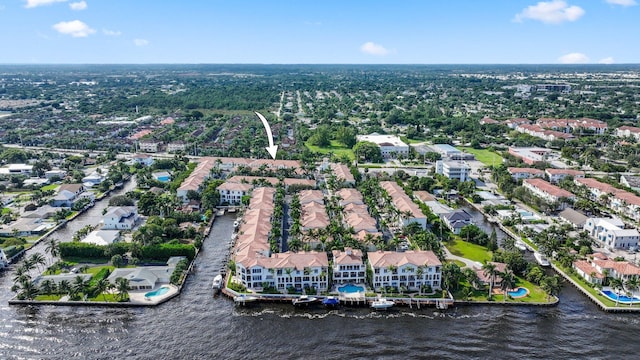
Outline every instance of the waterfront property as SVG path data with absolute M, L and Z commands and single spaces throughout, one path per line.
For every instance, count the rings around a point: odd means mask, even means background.
M 441 217 L 444 223 L 451 232 L 455 234 L 459 234 L 461 229 L 465 226 L 469 225 L 473 223 L 473 217 L 464 210 L 456 210 L 449 213 L 443 214 Z
M 139 218 L 136 206 L 124 206 L 122 207 L 109 207 L 108 210 L 103 217 L 103 224 L 102 229 L 107 230 L 129 230 L 133 229 L 137 222 Z
M 546 181 L 541 179 L 527 179 L 523 181 L 523 186 L 536 196 L 541 198 L 551 203 L 557 203 L 559 209 L 564 209 L 567 205 L 567 201 L 575 201 L 575 195 L 570 192 L 553 185 Z
M 333 258 L 333 262 L 332 266 L 333 274 L 333 281 L 335 284 L 354 283 L 364 283 L 366 279 L 366 266 L 363 260 L 362 250 L 346 247 L 344 251 L 336 250 L 332 250 Z
M 170 279 L 176 266 L 178 259 L 184 259 L 184 257 L 172 257 L 167 262 L 167 266 L 149 266 L 130 268 L 118 268 L 113 270 L 107 279 L 111 284 L 116 285 L 118 278 L 124 278 L 129 280 L 130 290 L 151 290 L 160 285 L 165 285 L 170 283 Z
M 579 276 L 580 276 L 592 284 L 602 284 L 605 276 L 626 281 L 631 278 L 637 278 L 640 274 L 640 267 L 630 262 L 624 261 L 616 261 L 608 258 L 604 255 L 600 253 L 593 253 L 585 260 L 578 260 L 573 263 L 573 267 Z
M 625 228 L 624 222 L 618 218 L 588 218 L 583 229 L 588 232 L 590 236 L 599 242 L 603 246 L 611 250 L 620 249 L 633 249 L 637 248 L 640 237 L 640 233 L 634 228 Z
M 444 176 L 449 179 L 454 179 L 458 180 L 462 182 L 466 181 L 470 179 L 470 167 L 461 161 L 444 161 L 440 160 L 436 162 L 436 173 Z
M 375 289 L 391 287 L 399 290 L 403 288 L 410 290 L 419 290 L 424 287 L 432 289 L 441 289 L 441 272 L 442 264 L 437 257 L 432 251 L 409 251 L 401 252 L 377 251 L 368 253 L 368 264 L 373 273 L 373 285 Z
M 426 229 L 427 223 L 427 217 L 423 214 L 418 205 L 414 203 L 404 191 L 396 182 L 388 181 L 384 181 L 379 184 L 387 193 L 390 196 L 393 203 L 399 212 L 399 220 L 402 226 L 406 226 L 412 223 L 416 223 L 420 225 L 422 229 Z

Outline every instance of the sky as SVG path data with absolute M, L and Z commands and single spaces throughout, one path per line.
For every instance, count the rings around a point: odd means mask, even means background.
M 280 64 L 507 64 L 640 63 L 640 0 L 387 0 L 23 0 L 0 0 L 0 64 L 168 64 L 227 63 Z

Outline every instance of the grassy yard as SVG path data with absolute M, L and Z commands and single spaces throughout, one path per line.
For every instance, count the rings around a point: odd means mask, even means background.
M 63 296 L 59 294 L 54 294 L 52 295 L 39 295 L 35 297 L 35 300 L 38 301 L 57 301 Z
M 449 241 L 446 245 L 450 252 L 454 255 L 460 256 L 471 260 L 480 262 L 491 261 L 492 257 L 492 253 L 488 251 L 486 247 L 464 241 L 458 238 L 454 238 L 453 240 Z
M 491 166 L 493 165 L 497 166 L 501 164 L 504 159 L 499 155 L 486 149 L 475 149 L 468 147 L 456 147 L 460 150 L 469 153 L 473 154 L 477 160 L 481 162 L 487 166 Z
M 95 302 L 118 302 L 118 294 L 108 293 L 104 294 L 101 294 L 94 298 L 88 298 L 88 301 Z
M 48 184 L 50 185 L 43 186 L 41 189 L 41 191 L 45 191 L 54 190 L 61 185 L 55 184 Z
M 350 160 L 354 160 L 355 156 L 352 149 L 345 146 L 339 142 L 331 139 L 331 145 L 328 147 L 321 147 L 315 146 L 310 144 L 309 141 L 305 142 L 305 146 L 310 150 L 317 153 L 326 154 L 332 153 L 337 156 L 341 156 L 346 155 Z
M 551 298 L 547 299 L 546 293 L 538 286 L 519 277 L 516 277 L 516 286 L 526 288 L 530 291 L 529 295 L 519 298 L 508 298 L 505 302 L 512 303 L 546 303 L 554 300 Z M 479 290 L 472 288 L 471 296 L 464 298 L 462 288 L 454 293 L 454 298 L 460 300 L 481 301 L 488 301 L 488 289 L 483 289 Z M 499 303 L 504 301 L 504 295 L 502 294 L 493 294 L 492 298 L 494 302 Z M 471 287 L 466 281 L 462 284 L 466 287 Z

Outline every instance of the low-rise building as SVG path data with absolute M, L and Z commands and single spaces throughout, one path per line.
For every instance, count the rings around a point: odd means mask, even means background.
M 382 135 L 375 133 L 368 135 L 357 135 L 357 141 L 365 141 L 374 143 L 380 147 L 381 153 L 383 158 L 387 158 L 408 157 L 409 151 L 409 146 L 401 140 L 398 136 L 390 135 Z
M 109 207 L 108 210 L 103 217 L 103 223 L 102 230 L 129 230 L 133 229 L 139 217 L 137 210 L 135 206 L 124 206 L 120 207 Z
M 366 266 L 363 260 L 362 250 L 345 247 L 345 251 L 335 250 L 332 251 L 333 257 L 333 263 L 332 267 L 333 273 L 333 280 L 334 284 L 355 283 L 365 283 L 366 279 Z
M 585 176 L 584 171 L 569 169 L 561 169 L 549 168 L 545 170 L 545 174 L 549 177 L 548 178 L 551 183 L 557 183 L 566 177 L 569 176 L 573 177 L 574 179 L 579 178 L 584 178 Z
M 473 217 L 464 210 L 456 210 L 451 212 L 440 215 L 444 223 L 450 231 L 455 234 L 459 234 L 461 229 L 466 226 L 473 224 Z
M 331 164 L 330 167 L 338 182 L 344 185 L 349 186 L 355 186 L 355 179 L 348 166 L 341 164 Z
M 596 240 L 605 247 L 612 250 L 617 249 L 633 249 L 637 248 L 640 235 L 636 229 L 625 229 L 625 225 L 623 221 L 617 218 L 588 218 L 583 229 L 588 232 L 590 236 Z
M 372 282 L 375 289 L 390 287 L 398 289 L 402 287 L 412 290 L 420 289 L 426 287 L 436 290 L 441 288 L 441 272 L 442 264 L 435 254 L 431 251 L 408 251 L 402 252 L 380 251 L 368 253 L 368 264 L 373 273 L 373 277 Z
M 153 157 L 151 155 L 140 153 L 136 154 L 132 157 L 134 164 L 139 164 L 145 166 L 149 166 L 153 165 L 154 161 Z
M 536 177 L 540 178 L 544 177 L 545 172 L 543 170 L 532 168 L 528 168 L 508 167 L 508 171 L 515 180 L 519 180 L 532 178 Z
M 632 137 L 639 141 L 640 141 L 640 128 L 636 127 L 628 126 L 622 126 L 615 130 L 616 131 L 615 135 L 618 137 Z
M 114 243 L 120 240 L 120 230 L 104 230 L 95 230 L 88 234 L 85 238 L 80 241 L 86 243 L 102 246 L 106 246 Z
M 523 181 L 523 186 L 534 194 L 534 195 L 543 199 L 550 203 L 558 203 L 558 209 L 563 209 L 567 206 L 567 202 L 573 202 L 575 199 L 575 195 L 570 192 L 560 188 L 542 179 L 527 179 Z
M 186 143 L 182 141 L 173 141 L 175 142 L 168 143 L 167 146 L 167 152 L 172 153 L 174 152 L 185 151 L 187 147 Z
M 640 275 L 640 267 L 628 261 L 616 261 L 608 258 L 604 255 L 600 253 L 593 253 L 585 260 L 574 261 L 573 266 L 577 273 L 588 281 L 594 284 L 602 284 L 605 277 L 605 272 L 607 277 L 619 279 L 625 282 L 632 278 L 638 278 Z
M 220 195 L 220 203 L 222 204 L 237 205 L 241 204 L 242 198 L 243 196 L 247 195 L 249 191 L 253 188 L 253 185 L 245 183 L 226 182 L 216 187 Z
M 158 141 L 148 140 L 143 140 L 138 143 L 138 146 L 140 150 L 141 151 L 154 153 L 159 151 L 159 148 L 162 143 Z
M 416 223 L 420 225 L 422 229 L 426 229 L 427 223 L 427 217 L 422 212 L 419 206 L 412 201 L 412 200 L 396 182 L 388 181 L 384 181 L 379 184 L 388 194 L 391 198 L 394 205 L 399 212 L 399 219 L 402 226 L 406 226 L 412 223 Z
M 436 162 L 436 173 L 440 174 L 444 176 L 449 179 L 456 179 L 462 182 L 470 180 L 470 167 L 463 162 L 459 161 L 444 161 L 440 160 Z
M 551 152 L 551 150 L 543 148 L 531 147 L 509 147 L 508 153 L 520 159 L 525 163 L 531 165 L 538 163 L 547 161 L 548 156 Z

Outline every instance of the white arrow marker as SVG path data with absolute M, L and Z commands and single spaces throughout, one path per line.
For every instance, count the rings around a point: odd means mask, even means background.
M 267 121 L 263 115 L 257 112 L 254 113 L 259 117 L 259 118 L 262 122 L 266 130 L 268 138 L 269 144 L 269 145 L 266 149 L 275 161 L 278 146 L 274 144 L 272 132 L 270 126 Z

